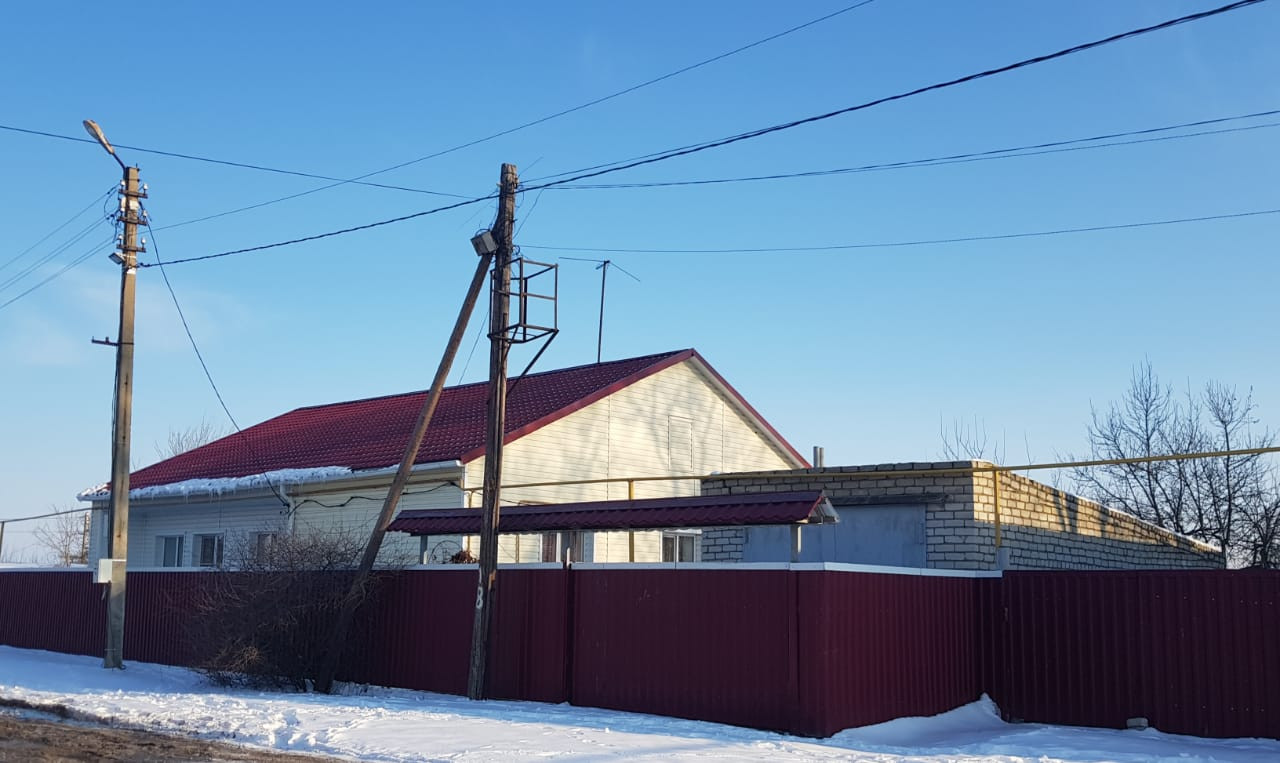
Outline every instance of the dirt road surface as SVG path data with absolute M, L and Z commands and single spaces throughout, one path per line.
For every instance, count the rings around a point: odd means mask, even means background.
M 139 763 L 190 761 L 250 761 L 256 763 L 331 763 L 337 759 L 304 754 L 292 754 L 261 751 L 241 746 L 135 730 L 96 726 L 82 722 L 47 719 L 28 711 L 0 711 L 0 763 L 50 763 L 100 761 Z

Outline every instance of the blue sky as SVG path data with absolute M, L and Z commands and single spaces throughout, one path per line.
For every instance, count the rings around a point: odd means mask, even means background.
M 1089 407 L 1120 395 L 1133 365 L 1148 357 L 1164 379 L 1180 387 L 1215 379 L 1253 389 L 1265 422 L 1280 426 L 1280 393 L 1274 349 L 1277 215 L 1227 221 L 941 246 L 759 254 L 606 254 L 642 281 L 611 273 L 603 352 L 608 359 L 695 346 L 802 452 L 822 443 L 829 464 L 936 458 L 940 419 L 978 418 L 1016 461 L 1083 452 Z M 849 3 L 654 3 L 461 4 L 135 4 L 23 3 L 8 10 L 0 61 L 7 76 L 1 124 L 80 136 L 82 118 L 96 119 L 113 142 L 347 178 L 410 160 L 592 100 L 834 11 Z M 682 248 L 799 247 L 999 234 L 1280 208 L 1280 127 L 1182 140 L 896 171 L 681 188 L 553 191 L 520 199 L 518 241 L 532 258 L 597 255 L 531 247 Z M 862 8 L 586 110 L 372 179 L 473 197 L 493 191 L 501 162 L 514 162 L 526 180 L 805 117 L 1213 7 L 1219 2 L 1061 2 L 878 0 Z M 426 387 L 475 262 L 467 238 L 493 219 L 490 203 L 312 243 L 168 269 L 213 376 L 242 427 L 302 406 Z M 978 151 L 1280 109 L 1280 3 L 1265 4 L 1012 73 L 603 178 L 605 182 L 643 182 L 794 172 Z M 21 516 L 72 505 L 76 492 L 108 474 L 113 353 L 88 341 L 115 332 L 118 270 L 101 252 L 0 312 L 6 393 L 0 401 L 0 517 Z M 149 463 L 170 430 L 224 420 L 154 267 L 139 275 L 134 462 Z M 7 261 L 112 187 L 119 170 L 96 146 L 0 131 Z M 445 197 L 348 185 L 219 219 L 158 231 L 148 255 L 176 259 L 321 232 L 437 207 Z M 314 188 L 323 182 L 120 150 L 150 187 L 149 207 L 157 228 Z M 594 361 L 600 273 L 589 262 L 561 263 L 560 335 L 538 365 L 544 369 Z M 111 233 L 105 225 L 0 295 L 3 303 Z M 22 257 L 32 263 L 93 220 L 88 215 Z M 475 325 L 453 377 L 479 381 L 488 369 L 483 348 L 461 374 Z M 10 525 L 5 547 L 21 549 L 30 526 Z

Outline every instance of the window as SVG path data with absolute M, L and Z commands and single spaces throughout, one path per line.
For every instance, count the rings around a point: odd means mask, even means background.
M 542 534 L 542 550 L 541 557 L 543 562 L 563 562 L 567 551 L 569 562 L 579 562 L 586 561 L 586 533 L 578 531 L 565 531 L 563 532 L 546 532 Z
M 254 551 L 255 553 L 255 560 L 259 562 L 265 562 L 270 558 L 277 536 L 276 532 L 261 532 L 256 534 Z
M 544 532 L 541 537 L 541 562 L 554 562 L 558 561 L 557 557 L 558 543 L 558 534 L 554 532 Z
M 697 562 L 700 557 L 699 539 L 700 535 L 695 532 L 664 532 L 662 538 L 662 562 Z
M 221 567 L 223 559 L 223 535 L 198 535 L 194 537 L 195 555 L 195 565 L 201 567 Z
M 155 566 L 160 567 L 177 567 L 183 564 L 183 536 L 162 536 L 156 538 L 156 559 Z

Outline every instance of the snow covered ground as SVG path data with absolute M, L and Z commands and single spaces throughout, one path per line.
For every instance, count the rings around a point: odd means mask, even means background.
M 132 662 L 124 672 L 102 670 L 99 659 L 0 646 L 0 697 L 37 704 L 62 704 L 80 717 L 279 750 L 310 752 L 370 761 L 438 760 L 443 761 L 533 760 L 564 756 L 580 761 L 618 759 L 697 761 L 720 760 L 834 760 L 935 763 L 946 761 L 1086 761 L 1271 762 L 1280 760 L 1280 740 L 1214 740 L 1157 733 L 1003 723 L 989 701 L 981 701 L 932 718 L 903 719 L 843 732 L 828 740 L 809 740 L 715 724 L 560 705 L 490 701 L 477 703 L 451 696 L 392 689 L 348 687 L 345 694 L 332 696 L 275 694 L 213 688 L 190 670 Z

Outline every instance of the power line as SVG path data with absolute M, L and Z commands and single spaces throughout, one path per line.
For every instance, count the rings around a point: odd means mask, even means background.
M 286 241 L 227 251 L 212 254 L 153 263 L 139 263 L 140 267 L 147 267 L 190 263 L 276 248 L 341 235 L 414 219 L 446 211 L 497 198 L 497 193 L 398 217 L 334 231 L 298 238 Z
M 475 146 L 594 106 L 697 69 L 821 23 L 870 4 L 876 0 L 862 0 L 856 3 L 742 46 L 598 98 L 492 134 L 348 179 L 342 179 L 316 174 L 152 149 L 122 145 L 116 147 L 148 153 L 276 173 L 334 181 L 326 185 L 253 204 L 165 226 L 158 229 L 170 229 L 212 220 L 298 198 L 348 184 L 354 184 L 460 198 L 467 198 L 462 195 L 377 183 L 364 182 L 366 178 L 386 173 Z M 89 139 L 9 126 L 0 125 L 0 129 L 78 142 L 94 142 Z
M 5 302 L 0 304 L 0 311 L 9 306 L 86 261 L 108 244 L 114 240 L 114 235 L 97 243 L 87 251 L 66 265 L 61 269 Z
M 161 260 L 157 242 L 148 216 L 143 218 L 151 238 L 152 249 L 156 256 L 156 262 L 186 334 L 208 382 L 225 414 L 238 433 L 242 430 L 228 407 L 211 374 L 191 331 L 187 320 Z
M 115 144 L 115 148 L 128 150 L 141 153 L 188 160 L 278 174 L 330 181 L 337 181 L 337 184 L 352 184 L 431 195 L 460 198 L 467 198 L 463 195 L 389 184 L 363 182 L 358 179 L 345 179 L 319 174 L 214 158 L 190 154 L 122 144 Z M 93 144 L 97 142 L 92 139 L 8 125 L 0 125 L 0 130 L 58 139 L 73 142 Z
M 832 251 L 862 249 L 910 247 L 1027 238 L 1152 227 L 1190 223 L 1235 219 L 1280 214 L 1280 208 L 1253 211 L 1107 225 L 1099 225 L 1026 232 L 900 241 L 811 246 L 796 246 L 741 248 L 710 248 L 706 249 L 684 248 L 661 249 L 657 248 L 615 248 L 559 246 L 524 244 L 522 248 L 540 250 L 609 253 L 654 254 L 735 254 Z
M 192 333 L 185 315 L 162 262 L 152 227 L 148 216 L 143 218 L 151 238 L 151 245 L 156 257 L 156 262 L 191 346 L 211 388 L 222 409 L 238 435 L 243 434 L 242 429 L 227 405 L 224 398 L 212 376 L 207 364 Z M 268 479 L 265 484 L 284 507 L 291 507 L 289 502 Z M 258 461 L 256 450 L 246 441 L 253 461 Z
M 1127 136 L 1142 135 L 1191 127 L 1280 114 L 1280 109 L 1251 114 L 1082 138 L 926 158 L 831 169 L 724 178 L 629 183 L 564 185 L 552 190 L 580 190 L 624 189 L 706 185 L 826 176 L 965 163 L 1078 151 L 1249 131 L 1280 126 L 1280 121 L 1179 134 L 1100 143 L 1096 142 Z
M 74 234 L 71 238 L 56 247 L 44 255 L 28 263 L 26 267 L 6 279 L 0 283 L 0 292 L 14 286 L 65 251 L 77 244 L 105 222 L 106 218 L 94 220 Z
M 831 111 L 715 140 L 661 152 L 621 163 L 584 168 L 571 177 L 531 185 L 523 189 L 527 191 L 568 184 L 580 180 L 612 173 L 728 145 L 863 110 L 930 92 L 949 88 L 1083 52 L 1114 43 L 1222 14 L 1266 1 L 1262 0 L 1239 0 L 1211 10 L 1187 15 L 1156 24 L 1131 30 L 1104 38 L 946 81 L 921 87 Z
M 505 130 L 384 169 L 372 174 L 387 172 L 444 155 L 482 143 L 600 104 L 705 66 L 839 16 L 870 4 L 873 0 L 863 0 L 833 12 L 731 50 L 573 107 L 568 108 Z
M 584 172 L 562 179 L 523 187 L 521 191 L 526 192 L 570 184 L 577 181 L 659 162 L 716 148 L 809 124 L 919 95 L 960 85 L 1042 63 L 1176 26 L 1204 19 L 1266 1 L 1262 0 L 1239 0 L 1221 7 L 1172 19 L 1161 23 L 1135 29 L 1090 42 L 946 81 L 921 87 L 836 110 L 716 140 L 674 150 L 622 164 Z M 349 233 L 404 221 L 496 198 L 497 194 L 490 195 L 391 219 L 290 240 L 167 262 L 173 264 L 205 260 L 270 249 Z
M 4 270 L 77 219 L 82 216 L 96 205 L 100 203 L 108 196 L 117 191 L 114 185 L 104 193 L 98 196 L 81 210 L 28 247 L 0 265 L 0 271 Z

